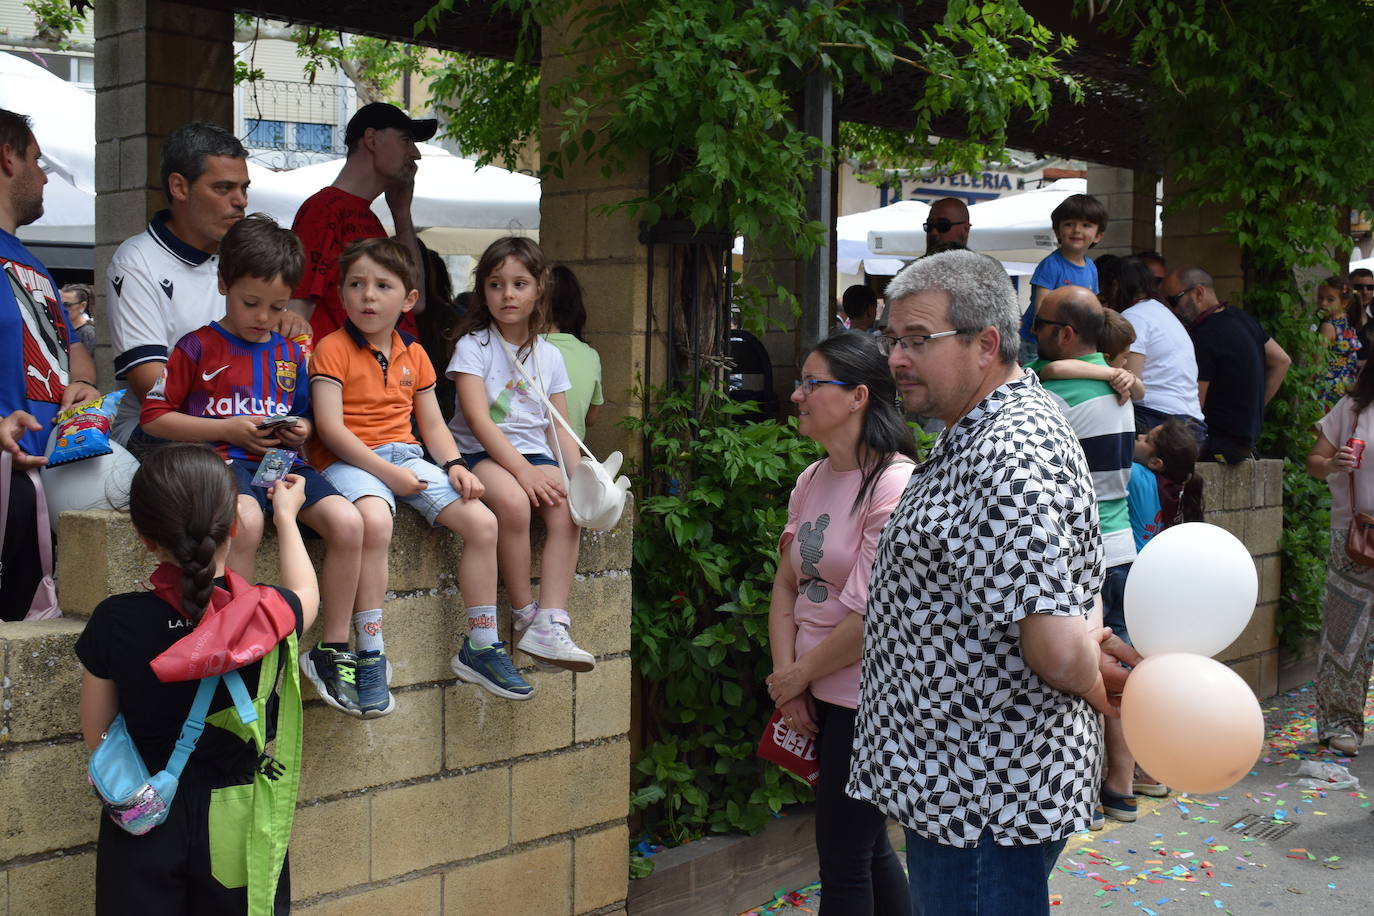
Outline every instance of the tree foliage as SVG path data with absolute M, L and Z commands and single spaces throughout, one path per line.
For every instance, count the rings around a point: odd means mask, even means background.
M 1002 149 L 1009 118 L 1045 118 L 1053 84 L 1075 85 L 1056 66 L 1073 44 L 1036 24 L 1016 0 L 950 0 L 944 18 L 924 34 L 911 34 L 894 4 L 869 0 L 839 2 L 764 0 L 746 5 L 723 0 L 633 0 L 611 4 L 575 4 L 568 0 L 498 0 L 498 6 L 553 34 L 577 65 L 542 91 L 558 113 L 557 143 L 540 151 L 546 170 L 557 173 L 573 160 L 597 164 L 608 177 L 644 160 L 654 167 L 656 186 L 652 194 L 621 202 L 652 223 L 663 217 L 685 218 L 698 226 L 718 227 L 806 255 L 818 244 L 824 228 L 806 219 L 805 188 L 818 164 L 834 164 L 837 148 L 803 130 L 798 106 L 804 78 L 823 73 L 837 88 L 855 78 L 874 88 L 897 67 L 926 73 L 927 92 L 915 104 L 913 118 L 921 137 L 933 119 L 956 112 L 967 119 L 967 140 L 924 143 L 920 153 L 964 165 Z M 512 135 L 526 138 L 533 124 L 516 124 L 506 137 L 488 123 L 454 130 L 462 147 L 496 155 Z M 514 99 L 491 94 L 488 103 L 493 110 L 538 112 L 522 104 L 529 82 L 520 81 Z M 451 10 L 456 0 L 439 0 L 415 29 L 419 37 Z M 529 67 L 537 57 L 530 28 L 514 67 Z
M 1223 213 L 1220 227 L 1245 251 L 1246 306 L 1294 359 L 1286 382 L 1270 408 L 1260 450 L 1286 462 L 1283 592 L 1279 624 L 1287 643 L 1314 631 L 1320 620 L 1328 518 L 1326 487 L 1302 480 L 1302 463 L 1312 443 L 1312 423 L 1321 415 L 1315 387 L 1327 359 L 1319 337 L 1312 332 L 1311 278 L 1343 270 L 1351 246 L 1337 219 L 1341 211 L 1369 208 L 1374 166 L 1363 139 L 1374 133 L 1374 113 L 1364 97 L 1369 63 L 1363 46 L 1350 38 L 1374 29 L 1374 3 L 1251 0 L 1243 4 L 1213 0 L 1118 0 L 1106 7 L 1104 25 L 1132 38 L 1134 57 L 1151 67 L 1157 118 L 1153 126 L 1168 162 L 1185 188 L 1166 202 L 1165 217 L 1213 204 Z

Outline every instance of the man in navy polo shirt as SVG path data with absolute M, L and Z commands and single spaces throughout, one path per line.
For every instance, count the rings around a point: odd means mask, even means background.
M 192 122 L 176 130 L 164 141 L 161 157 L 161 177 L 170 208 L 155 213 L 146 230 L 119 245 L 106 271 L 106 298 L 116 378 L 127 383 L 128 393 L 122 400 L 113 431 L 114 438 L 137 455 L 158 441 L 138 430 L 142 400 L 161 374 L 170 351 L 181 337 L 225 315 L 224 299 L 218 288 L 218 249 L 225 232 L 246 214 L 249 182 L 246 149 L 228 129 L 206 122 Z M 308 326 L 299 316 L 286 311 L 276 330 L 289 339 L 305 332 Z

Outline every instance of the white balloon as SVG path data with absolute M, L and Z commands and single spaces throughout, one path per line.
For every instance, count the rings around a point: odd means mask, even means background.
M 125 508 L 130 484 L 139 464 L 135 457 L 112 439 L 109 444 L 113 450 L 111 454 L 84 459 L 52 467 L 43 467 L 41 476 L 48 506 L 49 520 L 54 533 L 57 529 L 61 512 L 118 508 Z M 45 454 L 50 455 L 58 438 L 54 435 L 50 439 Z
M 1222 528 L 1204 523 L 1184 523 L 1163 531 L 1148 542 L 1134 561 L 1125 587 L 1124 608 L 1128 633 L 1136 649 L 1144 656 L 1173 652 L 1183 652 L 1212 657 L 1226 648 L 1243 632 L 1253 613 L 1258 593 L 1258 580 L 1254 562 L 1242 542 Z

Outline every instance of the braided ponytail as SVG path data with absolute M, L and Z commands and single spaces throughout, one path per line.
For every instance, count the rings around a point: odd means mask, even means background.
M 214 572 L 214 555 L 219 545 L 211 536 L 205 536 L 197 543 L 187 540 L 181 545 L 184 549 L 175 555 L 181 570 L 182 610 L 193 624 L 198 623 L 210 601 L 213 590 Z
M 173 444 L 153 450 L 138 468 L 130 488 L 129 511 L 137 532 L 169 552 L 181 570 L 182 611 L 194 625 L 199 622 L 212 596 L 216 553 L 229 536 L 235 517 L 237 495 L 233 478 L 223 460 L 213 450 L 198 444 Z

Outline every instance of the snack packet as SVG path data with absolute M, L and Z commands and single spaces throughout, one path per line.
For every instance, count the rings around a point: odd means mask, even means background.
M 113 450 L 109 442 L 111 424 L 126 390 L 122 389 L 68 408 L 57 416 L 53 435 L 55 444 L 49 457 L 48 466 L 52 467 L 85 459 L 112 454 Z

